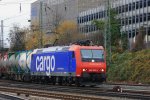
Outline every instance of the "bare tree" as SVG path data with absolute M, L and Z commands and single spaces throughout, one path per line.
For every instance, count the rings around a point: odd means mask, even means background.
M 139 32 L 136 37 L 135 42 L 136 43 L 133 43 L 132 51 L 136 51 L 141 50 L 145 48 L 144 40 L 146 33 L 146 29 L 143 27 L 142 26 L 139 30 Z
M 10 50 L 12 51 L 16 51 L 25 50 L 25 31 L 24 31 L 21 29 L 16 25 L 14 25 L 12 31 L 11 29 L 9 34 L 10 42 Z

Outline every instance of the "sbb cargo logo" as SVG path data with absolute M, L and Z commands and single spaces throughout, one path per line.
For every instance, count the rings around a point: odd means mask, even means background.
M 36 71 L 39 72 L 46 72 L 47 75 L 50 75 L 50 72 L 55 70 L 55 58 L 52 54 L 52 56 L 37 56 L 36 59 Z

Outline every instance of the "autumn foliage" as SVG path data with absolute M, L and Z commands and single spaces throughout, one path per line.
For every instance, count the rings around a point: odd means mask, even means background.
M 83 38 L 83 35 L 79 33 L 78 32 L 77 26 L 76 22 L 69 20 L 71 21 L 65 21 L 60 24 L 57 31 L 58 35 L 58 40 L 57 45 L 68 45 L 74 42 L 75 41 L 79 40 Z
M 77 39 L 82 38 L 82 34 L 79 34 L 77 30 L 77 26 L 76 22 L 72 21 L 63 21 L 65 22 L 61 22 L 59 26 L 49 34 L 47 34 L 40 32 L 39 28 L 37 26 L 37 29 L 31 30 L 33 31 L 27 33 L 26 44 L 26 49 L 28 50 L 38 48 L 40 47 L 40 44 L 41 40 L 43 45 L 41 46 L 44 47 L 44 45 L 50 44 L 53 45 L 53 44 L 57 38 L 58 40 L 56 44 L 57 45 L 67 45 L 71 43 Z

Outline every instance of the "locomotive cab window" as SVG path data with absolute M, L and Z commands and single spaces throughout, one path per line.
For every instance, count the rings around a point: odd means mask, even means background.
M 102 50 L 93 50 L 92 49 L 88 50 L 90 49 L 86 50 L 85 49 L 83 50 L 82 48 L 81 53 L 81 57 L 83 62 L 104 62 L 104 51 Z

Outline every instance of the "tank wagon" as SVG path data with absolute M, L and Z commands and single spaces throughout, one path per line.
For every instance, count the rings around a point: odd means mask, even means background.
M 58 83 L 59 84 L 70 84 L 68 85 L 74 84 L 78 85 L 85 84 L 92 84 L 104 82 L 106 79 L 106 60 L 104 48 L 101 46 L 87 46 L 75 45 L 72 45 L 68 46 L 58 46 L 45 48 L 37 49 L 30 51 L 24 51 L 12 53 L 5 53 L 5 55 L 0 55 L 0 64 L 1 74 L 5 73 L 5 74 L 9 79 L 25 81 L 33 81 L 50 82 L 54 84 Z

